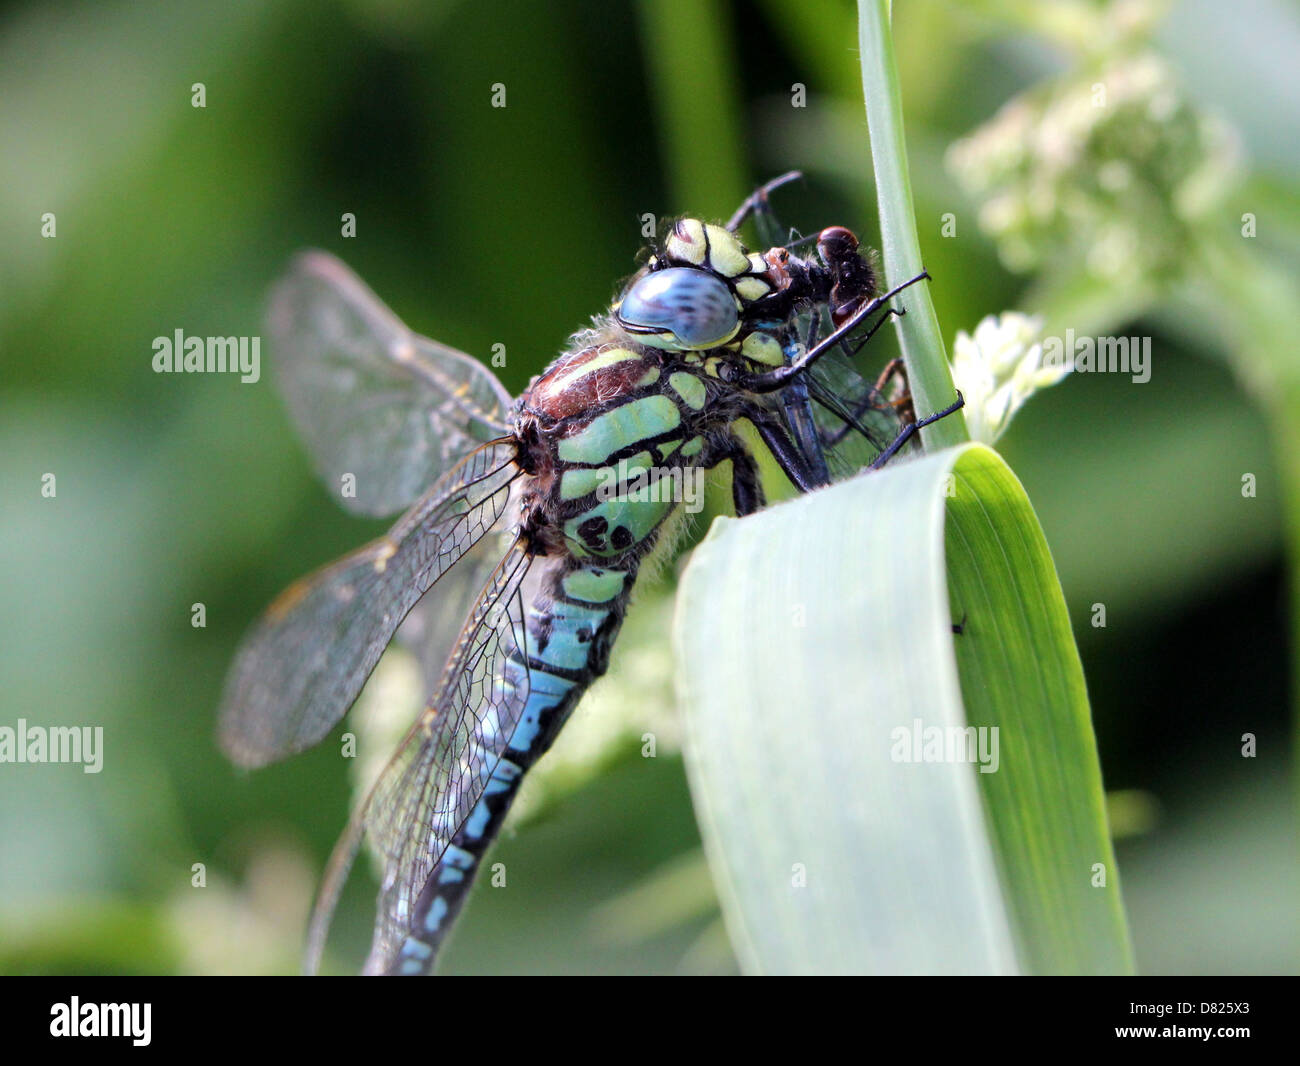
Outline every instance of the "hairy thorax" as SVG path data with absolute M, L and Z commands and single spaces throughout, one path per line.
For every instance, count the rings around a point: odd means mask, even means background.
M 642 345 L 606 320 L 576 336 L 569 350 L 531 383 L 516 405 L 516 430 L 523 447 L 522 463 L 530 478 L 522 497 L 522 526 L 540 555 L 569 554 L 580 560 L 621 567 L 637 560 L 653 547 L 660 528 L 678 504 L 671 481 L 715 464 L 710 438 L 728 425 L 735 391 L 723 381 L 723 357 L 706 353 L 676 353 Z

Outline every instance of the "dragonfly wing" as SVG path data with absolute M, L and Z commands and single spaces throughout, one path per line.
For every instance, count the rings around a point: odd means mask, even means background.
M 840 352 L 828 352 L 809 370 L 809 393 L 813 403 L 813 415 L 835 481 L 856 473 L 875 459 L 903 428 L 900 416 L 891 402 L 876 387 L 860 376 L 850 360 Z
M 479 447 L 412 507 L 386 536 L 287 588 L 265 613 L 241 647 L 228 678 L 220 716 L 219 736 L 223 748 L 233 761 L 246 766 L 260 766 L 313 745 L 325 736 L 351 705 L 404 617 L 433 583 L 494 526 L 507 507 L 513 480 L 520 475 L 513 441 Z
M 493 571 L 459 637 L 437 693 L 379 777 L 339 843 L 322 883 L 309 934 L 306 969 L 316 970 L 332 913 L 363 834 L 368 833 L 383 859 L 384 871 L 373 945 L 365 972 L 387 972 L 411 928 L 416 900 L 453 836 L 478 802 L 519 721 L 530 691 L 524 673 L 512 684 L 503 680 L 507 659 L 523 651 L 525 625 L 522 587 L 532 556 L 518 541 Z
M 411 332 L 342 261 L 319 251 L 301 254 L 273 291 L 268 316 L 278 381 L 302 438 L 306 441 L 318 472 L 332 492 L 338 493 L 344 476 L 353 474 L 355 494 L 339 494 L 343 505 L 360 514 L 384 516 L 404 509 L 472 448 L 506 434 L 511 398 L 488 368 L 471 357 Z
M 488 534 L 465 554 L 450 573 L 415 605 L 396 634 L 397 641 L 411 653 L 419 664 L 426 694 L 437 690 L 467 614 L 495 567 L 508 552 L 515 538 L 507 528 Z

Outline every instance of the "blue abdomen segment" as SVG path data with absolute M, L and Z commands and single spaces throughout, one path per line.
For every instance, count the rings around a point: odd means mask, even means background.
M 543 576 L 537 595 L 526 611 L 525 632 L 505 661 L 497 682 L 505 694 L 526 692 L 523 709 L 503 747 L 500 734 L 502 725 L 492 708 L 484 708 L 475 734 L 482 750 L 503 752 L 492 764 L 484 760 L 483 772 L 488 775 L 481 797 L 457 830 L 432 871 L 413 909 L 411 932 L 402 945 L 390 973 L 406 976 L 430 972 L 438 949 L 454 921 L 483 858 L 501 826 L 527 770 L 550 747 L 579 698 L 607 666 L 609 651 L 623 618 L 634 575 L 632 570 L 579 566 L 567 559 L 557 559 Z

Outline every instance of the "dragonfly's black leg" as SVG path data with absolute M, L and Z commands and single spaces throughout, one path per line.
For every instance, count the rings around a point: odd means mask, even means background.
M 767 200 L 771 192 L 780 187 L 802 178 L 802 172 L 790 171 L 766 183 L 755 190 L 733 214 L 724 227 L 729 231 L 733 232 L 741 225 L 751 213 L 760 213 L 769 211 Z
M 884 320 L 894 315 L 901 315 L 907 313 L 902 309 L 897 309 L 890 307 L 886 311 L 880 322 L 872 326 L 865 335 L 854 344 L 850 344 L 848 337 L 842 337 L 839 343 L 840 349 L 851 362 L 872 337 L 877 329 L 882 325 Z
M 792 483 L 802 492 L 810 492 L 829 484 L 829 477 L 819 476 L 803 453 L 790 438 L 777 419 L 751 416 L 751 421 L 783 471 Z
M 893 441 L 870 465 L 870 469 L 879 469 L 919 430 L 955 412 L 964 406 L 964 399 L 958 390 L 956 401 L 942 410 L 923 419 L 907 424 Z
M 798 447 L 808 458 L 810 468 L 819 482 L 830 483 L 825 455 L 827 450 L 839 444 L 855 428 L 871 439 L 871 435 L 862 428 L 858 421 L 873 402 L 873 396 L 869 395 L 860 402 L 856 410 L 846 413 L 841 409 L 835 412 L 844 418 L 844 423 L 838 430 L 830 431 L 817 427 L 813 419 L 808 394 L 809 389 L 805 377 L 793 377 L 782 391 L 782 400 Z M 856 345 L 850 347 L 847 338 L 841 338 L 839 345 L 850 361 L 888 318 L 906 313 L 902 309 L 888 308 L 880 320 L 873 324 Z M 808 328 L 803 342 L 805 351 L 815 348 L 821 325 L 820 316 L 814 315 L 809 318 Z M 902 367 L 902 359 L 896 359 L 889 365 Z
M 923 272 L 861 306 L 851 317 L 794 363 L 761 374 L 742 377 L 737 383 L 751 391 L 763 393 L 777 390 L 785 386 L 791 378 L 803 372 L 829 350 L 838 347 L 840 341 L 850 335 L 867 319 L 895 296 L 911 285 L 929 277 L 927 273 Z M 868 334 L 868 338 L 889 316 L 885 314 L 880 322 L 875 323 Z
M 892 317 L 903 317 L 906 313 L 906 308 L 886 308 L 882 316 L 852 347 L 848 354 L 854 358 L 882 325 Z M 879 381 L 886 381 L 903 363 L 901 357 L 897 357 L 888 363 Z
M 756 462 L 739 438 L 729 437 L 720 445 L 715 445 L 709 467 L 729 459 L 732 464 L 732 489 L 734 509 L 737 517 L 743 517 L 756 512 L 764 506 L 765 499 Z
M 857 353 L 891 317 L 900 317 L 906 313 L 905 309 L 891 308 L 886 309 L 885 313 L 875 322 L 869 328 L 853 347 L 850 354 L 855 357 Z
M 962 618 L 960 622 L 952 624 L 952 632 L 956 635 L 963 635 L 967 619 L 967 613 L 963 612 Z

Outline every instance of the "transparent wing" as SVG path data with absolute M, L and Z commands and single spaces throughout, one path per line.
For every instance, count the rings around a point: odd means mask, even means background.
M 460 635 L 462 627 L 472 605 L 496 566 L 508 552 L 515 536 L 509 529 L 501 529 L 485 536 L 462 557 L 453 570 L 442 578 L 434 590 L 424 596 L 409 613 L 396 634 L 396 640 L 416 657 L 424 683 L 424 694 L 433 693 L 437 690 L 452 650 Z
M 903 409 L 859 374 L 851 361 L 840 352 L 829 352 L 810 369 L 809 392 L 821 446 L 835 481 L 854 474 L 873 461 L 895 438 L 903 426 Z
M 345 507 L 366 515 L 386 516 L 404 509 L 472 448 L 504 435 L 511 398 L 487 367 L 467 355 L 413 333 L 338 259 L 319 251 L 301 254 L 273 291 L 267 320 L 278 382 L 318 472 L 332 492 L 338 494 L 343 474 L 355 475 L 355 496 L 340 496 Z
M 508 504 L 512 481 L 520 474 L 513 441 L 487 445 L 473 452 L 412 507 L 385 536 L 289 587 L 270 606 L 241 647 L 227 680 L 220 716 L 219 739 L 228 756 L 241 765 L 256 767 L 313 745 L 327 733 L 352 704 L 405 615 L 434 582 L 495 525 Z
M 380 776 L 337 846 L 322 884 L 308 939 L 307 970 L 315 971 L 334 908 L 364 831 L 369 833 L 385 864 L 373 944 L 365 972 L 386 972 L 410 929 L 416 900 L 452 837 L 474 808 L 517 725 L 529 695 L 528 674 L 518 663 L 526 660 L 523 585 L 532 557 L 518 542 L 494 570 L 475 603 L 446 666 L 441 687 Z

